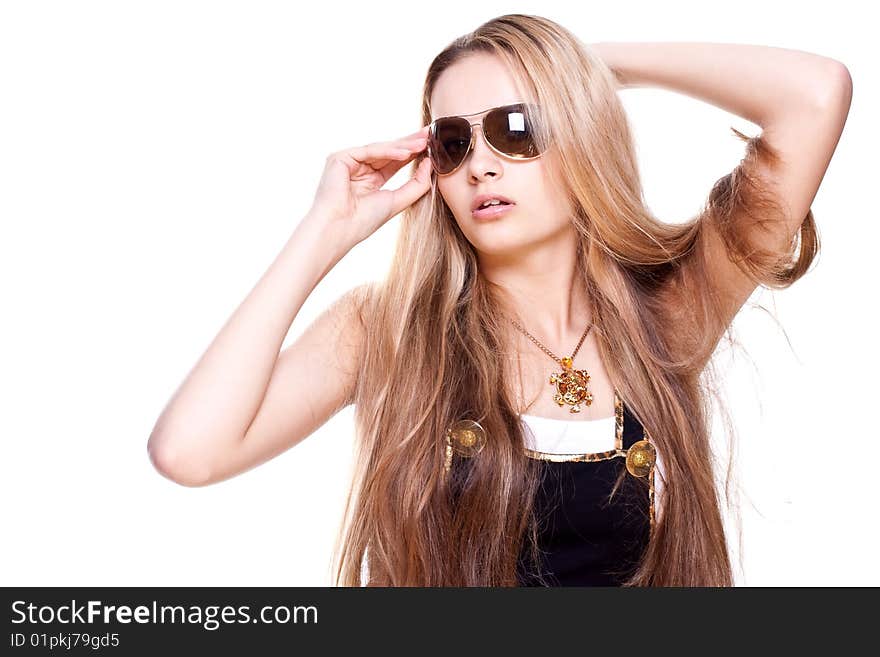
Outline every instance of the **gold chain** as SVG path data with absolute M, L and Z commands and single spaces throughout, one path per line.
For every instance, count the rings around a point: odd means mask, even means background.
M 558 363 L 564 366 L 562 360 L 555 355 L 515 321 L 512 318 L 510 321 L 540 348 Z M 592 321 L 587 327 L 570 358 L 572 362 L 580 347 L 593 325 Z

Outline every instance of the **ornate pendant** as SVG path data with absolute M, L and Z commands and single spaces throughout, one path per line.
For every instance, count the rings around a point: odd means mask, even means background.
M 579 404 L 583 402 L 588 406 L 592 403 L 593 397 L 587 388 L 590 377 L 586 370 L 573 370 L 571 357 L 562 357 L 563 372 L 557 373 L 552 373 L 549 382 L 556 385 L 557 391 L 553 398 L 560 407 L 566 404 L 571 404 L 570 413 L 580 412 Z

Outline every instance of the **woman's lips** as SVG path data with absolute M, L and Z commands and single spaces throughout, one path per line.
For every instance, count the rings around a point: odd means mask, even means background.
M 472 217 L 475 219 L 489 219 L 498 217 L 512 210 L 515 204 L 511 203 L 512 204 L 501 204 L 482 208 L 472 211 Z

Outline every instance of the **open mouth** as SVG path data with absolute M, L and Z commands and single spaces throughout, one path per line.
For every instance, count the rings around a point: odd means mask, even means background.
M 480 207 L 472 212 L 472 216 L 475 218 L 491 218 L 505 213 L 511 210 L 515 204 L 509 203 L 502 202 Z

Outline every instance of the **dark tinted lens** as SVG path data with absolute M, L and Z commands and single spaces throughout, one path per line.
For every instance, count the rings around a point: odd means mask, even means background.
M 537 107 L 529 104 L 517 104 L 495 109 L 486 115 L 484 127 L 487 140 L 498 150 L 512 157 L 535 157 L 540 154 L 535 138 L 534 123 L 537 119 Z
M 459 117 L 438 119 L 429 133 L 428 140 L 429 153 L 436 171 L 443 174 L 449 173 L 459 165 L 467 154 L 471 138 L 470 126 L 467 120 Z

